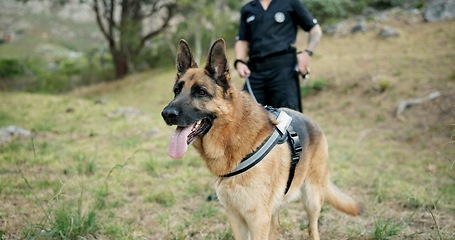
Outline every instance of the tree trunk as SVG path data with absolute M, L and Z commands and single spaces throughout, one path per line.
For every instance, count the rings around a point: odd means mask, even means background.
M 175 2 L 156 0 L 149 0 L 145 1 L 141 0 L 92 0 L 92 8 L 95 13 L 98 26 L 108 42 L 111 55 L 116 74 L 114 78 L 119 79 L 125 76 L 132 70 L 134 70 L 134 64 L 142 49 L 146 41 L 161 32 L 167 27 L 176 6 Z M 146 18 L 162 16 L 160 12 L 162 8 L 168 9 L 168 15 L 163 17 L 163 23 L 156 29 L 143 35 L 143 30 L 142 21 Z M 115 19 L 115 12 L 120 14 L 118 21 Z M 116 11 L 117 3 L 120 7 L 120 12 Z M 144 13 L 142 9 L 149 9 Z M 144 6 L 148 6 L 148 8 L 141 8 Z
M 122 78 L 126 76 L 129 73 L 128 58 L 125 53 L 117 52 L 112 54 L 113 58 L 113 62 L 115 67 L 116 77 L 117 80 Z

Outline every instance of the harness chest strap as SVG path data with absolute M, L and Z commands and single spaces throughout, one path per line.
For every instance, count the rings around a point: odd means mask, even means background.
M 302 149 L 297 133 L 295 132 L 290 124 L 292 120 L 290 116 L 281 110 L 276 120 L 280 123 L 275 126 L 274 132 L 254 151 L 246 156 L 234 170 L 226 175 L 222 175 L 221 177 L 230 177 L 241 173 L 251 168 L 261 161 L 273 148 L 277 143 L 284 143 L 287 139 L 290 145 L 291 153 L 291 161 L 290 172 L 287 183 L 285 194 L 287 193 L 291 185 L 297 163 L 299 162 L 300 156 Z
M 298 134 L 293 130 L 292 126 L 289 126 L 288 131 L 288 136 L 289 134 L 288 141 L 290 146 L 291 152 L 291 158 L 290 171 L 285 192 L 285 194 L 287 193 L 292 183 L 292 181 L 294 177 L 296 167 L 300 159 L 300 154 L 303 150 L 299 138 Z

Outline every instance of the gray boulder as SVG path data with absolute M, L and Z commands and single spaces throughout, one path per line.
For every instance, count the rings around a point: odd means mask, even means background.
M 443 21 L 448 20 L 455 19 L 455 0 L 431 0 L 423 13 L 423 18 L 424 16 L 425 21 L 430 22 Z

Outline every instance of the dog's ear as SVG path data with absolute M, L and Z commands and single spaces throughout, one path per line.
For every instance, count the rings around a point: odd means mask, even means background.
M 178 50 L 177 54 L 176 65 L 177 71 L 179 76 L 186 72 L 187 68 L 196 68 L 198 67 L 196 62 L 195 62 L 191 52 L 191 50 L 188 43 L 183 39 L 181 39 L 178 46 Z
M 208 72 L 225 91 L 229 88 L 229 82 L 230 78 L 229 71 L 229 67 L 226 56 L 226 45 L 224 39 L 217 39 L 213 44 L 210 50 L 205 68 Z

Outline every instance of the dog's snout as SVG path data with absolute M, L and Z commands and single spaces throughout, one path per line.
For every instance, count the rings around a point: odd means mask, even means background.
M 162 116 L 166 123 L 171 124 L 178 117 L 179 113 L 177 109 L 173 107 L 169 107 L 169 106 L 165 108 L 164 108 L 162 112 Z

